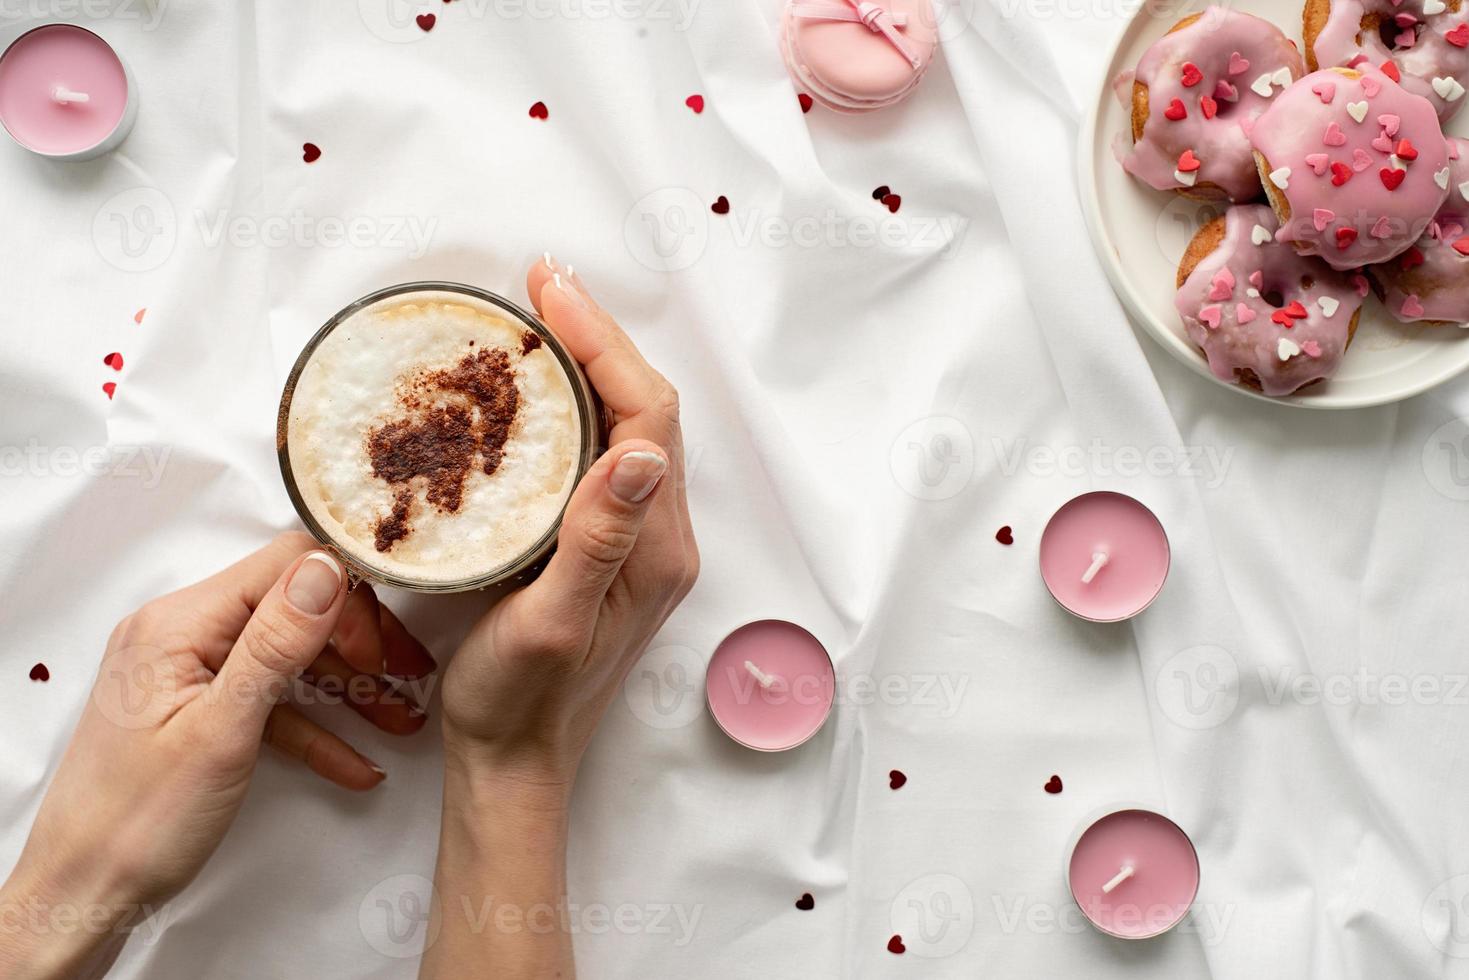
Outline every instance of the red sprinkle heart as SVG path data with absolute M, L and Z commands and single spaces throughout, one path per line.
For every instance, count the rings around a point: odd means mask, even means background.
M 705 101 L 703 96 L 699 94 L 695 94 L 690 96 L 685 100 L 685 104 L 696 114 L 701 114 L 705 106 Z
M 901 198 L 899 195 L 890 193 L 881 199 L 881 203 L 888 208 L 891 213 L 897 213 L 901 204 Z
M 537 119 L 544 120 L 548 119 L 549 112 L 545 102 L 538 101 L 529 108 L 529 117 Z
M 803 113 L 809 113 L 814 105 L 814 101 L 810 95 L 806 93 L 798 93 L 798 102 Z
M 795 903 L 795 907 L 800 910 L 807 911 L 814 909 L 814 897 L 809 893 L 803 893 L 799 899 Z
M 1182 67 L 1182 71 L 1181 80 L 1184 87 L 1192 87 L 1198 84 L 1203 79 L 1203 75 L 1199 68 L 1194 64 L 1190 62 L 1186 62 Z
M 1173 98 L 1164 111 L 1164 117 L 1171 121 L 1179 121 L 1184 119 L 1187 115 L 1186 107 L 1180 98 Z
M 1044 786 L 1044 790 L 1051 795 L 1062 793 L 1063 787 L 1062 781 L 1058 775 L 1053 774 Z
M 995 539 L 1003 545 L 1012 545 L 1014 541 L 1011 525 L 1004 525 L 995 533 Z
M 1293 300 L 1287 306 L 1282 309 L 1288 316 L 1299 319 L 1307 316 L 1307 310 L 1299 301 Z
M 436 23 L 436 15 L 431 13 L 420 14 L 416 18 L 416 23 L 424 32 L 428 32 L 432 30 Z
M 321 157 L 322 153 L 321 149 L 315 144 L 310 142 L 303 143 L 303 159 L 305 163 L 313 163 Z
M 897 954 L 902 954 L 906 952 L 906 948 L 900 935 L 894 934 L 887 943 L 887 949 L 890 953 Z
M 724 195 L 720 195 L 711 206 L 712 213 L 723 215 L 728 213 L 730 209 L 730 204 L 728 200 Z
M 48 668 L 42 663 L 37 663 L 31 669 L 29 675 L 31 681 L 46 682 L 50 680 L 50 673 Z
M 875 200 L 880 201 L 892 193 L 888 185 L 881 185 L 874 189 L 871 196 Z
M 1208 96 L 1202 96 L 1200 100 L 1200 106 L 1205 119 L 1213 119 L 1217 112 L 1217 102 L 1212 98 Z
M 1399 140 L 1395 148 L 1395 152 L 1397 156 L 1404 160 L 1409 161 L 1416 159 L 1418 155 L 1418 151 L 1407 138 Z
M 118 352 L 114 352 L 107 355 L 103 358 L 103 363 L 117 371 L 121 371 L 123 367 L 123 356 Z
M 896 790 L 902 787 L 907 781 L 907 776 L 902 772 L 896 769 L 890 771 L 889 775 L 890 781 L 890 789 Z
M 1354 172 L 1349 165 L 1341 162 L 1333 162 L 1330 167 L 1332 174 L 1332 184 L 1339 187 L 1343 185 L 1352 177 Z
M 1452 243 L 1452 248 L 1462 255 L 1469 255 L 1469 236 L 1460 238 Z
M 1469 24 L 1462 23 L 1453 29 L 1445 33 L 1445 40 L 1454 45 L 1463 48 L 1469 45 Z
M 1187 173 L 1196 171 L 1200 168 L 1201 163 L 1195 155 L 1192 149 L 1186 149 L 1180 156 L 1177 164 L 1177 168 L 1180 172 Z
M 1380 67 L 1381 72 L 1395 82 L 1401 83 L 1401 75 L 1399 69 L 1393 61 L 1390 60 L 1383 63 Z
M 102 385 L 102 389 L 110 401 L 114 396 L 117 387 L 115 382 L 106 382 Z
M 1357 229 L 1350 227 L 1337 228 L 1335 235 L 1338 249 L 1345 250 L 1358 236 Z
M 1404 254 L 1402 259 L 1401 266 L 1404 271 L 1411 269 L 1416 266 L 1423 264 L 1425 260 L 1423 253 L 1415 246 L 1411 246 Z
M 1389 190 L 1395 190 L 1402 182 L 1406 175 L 1406 170 L 1384 167 L 1379 170 L 1380 179 L 1385 187 Z
M 1272 322 L 1288 328 L 1292 326 L 1293 322 L 1288 314 L 1282 309 L 1272 313 L 1271 318 Z

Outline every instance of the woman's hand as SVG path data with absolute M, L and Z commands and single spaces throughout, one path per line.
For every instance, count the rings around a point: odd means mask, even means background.
M 92 694 L 37 816 L 22 856 L 0 896 L 0 975 L 17 978 L 101 975 L 125 939 L 127 930 L 178 893 L 197 874 L 222 839 L 243 802 L 262 741 L 303 762 L 319 776 L 348 789 L 369 790 L 385 779 L 384 771 L 282 700 L 298 676 L 345 700 L 383 731 L 408 735 L 424 725 L 423 712 L 383 677 L 422 678 L 436 667 L 428 653 L 364 585 L 348 594 L 341 567 L 303 533 L 288 534 L 210 579 L 148 603 L 113 630 Z M 55 926 L 55 914 L 88 917 L 92 923 L 65 930 Z
M 555 554 L 537 581 L 498 604 L 473 628 L 447 671 L 444 694 L 445 808 L 436 891 L 435 940 L 425 958 L 424 976 L 497 978 L 571 976 L 570 938 L 563 924 L 566 808 L 578 763 L 610 700 L 648 643 L 695 582 L 699 562 L 685 496 L 683 450 L 676 391 L 643 358 L 613 318 L 596 304 L 570 270 L 556 267 L 547 256 L 528 276 L 528 291 L 546 323 L 582 365 L 612 417 L 609 449 L 580 482 L 567 507 Z M 523 928 L 479 935 L 465 909 L 478 909 L 489 895 L 501 907 L 518 905 Z

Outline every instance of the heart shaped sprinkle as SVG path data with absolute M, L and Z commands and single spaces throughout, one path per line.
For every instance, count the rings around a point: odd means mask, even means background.
M 804 893 L 795 901 L 795 906 L 798 910 L 807 911 L 814 909 L 814 897 L 809 893 Z
M 123 367 L 123 356 L 118 352 L 113 352 L 106 355 L 103 359 L 103 363 L 117 371 L 121 371 Z
M 1221 101 L 1236 102 L 1239 97 L 1238 88 L 1227 81 L 1221 79 L 1216 82 L 1216 84 L 1213 94 L 1214 99 Z
M 1396 156 L 1405 161 L 1411 161 L 1417 158 L 1418 152 L 1409 139 L 1405 138 L 1398 141 L 1394 150 Z
M 995 538 L 1000 544 L 1008 546 L 1013 544 L 1014 540 L 1011 526 L 1005 525 L 1000 528 L 995 534 Z
M 1198 173 L 1195 171 L 1186 173 L 1176 169 L 1174 173 L 1174 179 L 1181 185 L 1189 187 L 1194 186 L 1198 178 Z
M 1446 166 L 1434 173 L 1433 178 L 1436 185 L 1443 189 L 1447 189 L 1450 172 L 1450 168 Z
M 1425 260 L 1423 253 L 1415 246 L 1410 246 L 1410 248 L 1404 252 L 1401 262 L 1401 268 L 1406 271 L 1422 264 Z
M 1327 125 L 1322 138 L 1324 144 L 1330 146 L 1340 146 L 1346 144 L 1346 137 L 1336 122 L 1332 121 Z
M 1263 288 L 1263 270 L 1256 270 L 1248 276 L 1248 281 L 1254 289 L 1258 290 Z
M 1401 83 L 1401 75 L 1399 69 L 1393 61 L 1390 60 L 1383 63 L 1379 66 L 1379 70 L 1385 75 L 1396 83 Z
M 1243 302 L 1236 304 L 1236 322 L 1242 325 L 1251 322 L 1257 317 L 1257 313 Z
M 1324 174 L 1327 168 L 1329 159 L 1326 153 L 1312 153 L 1305 156 L 1304 161 L 1312 170 L 1315 174 L 1319 176 Z
M 1355 241 L 1358 236 L 1357 230 L 1352 227 L 1342 227 L 1335 230 L 1335 234 L 1337 246 L 1339 250 L 1345 250 Z
M 871 196 L 875 201 L 880 201 L 891 193 L 891 188 L 887 185 L 880 185 L 872 191 Z
M 1417 35 L 1413 29 L 1407 29 L 1397 34 L 1394 40 L 1395 45 L 1401 49 L 1411 48 L 1415 44 Z
M 1297 354 L 1301 353 L 1301 347 L 1290 339 L 1286 338 L 1280 338 L 1277 345 L 1277 357 L 1283 362 L 1288 360 Z
M 890 789 L 897 790 L 901 788 L 907 781 L 907 776 L 902 772 L 896 769 L 889 772 Z
M 1177 167 L 1178 171 L 1188 173 L 1196 171 L 1200 168 L 1201 162 L 1195 155 L 1193 149 L 1187 149 L 1179 156 Z
M 29 676 L 29 680 L 37 682 L 48 682 L 50 679 L 50 671 L 44 663 L 37 663 L 30 669 Z
M 798 103 L 803 114 L 810 112 L 814 104 L 813 98 L 808 93 L 798 93 Z
M 133 318 L 136 325 L 141 325 L 147 312 L 147 308 L 141 308 L 134 314 Z
M 1221 268 L 1211 281 L 1211 287 L 1208 298 L 1215 301 L 1228 299 L 1232 294 L 1237 281 L 1231 270 L 1226 266 Z
M 307 141 L 303 146 L 302 158 L 304 162 L 308 164 L 316 162 L 322 155 L 321 149 L 315 144 Z
M 1171 121 L 1179 121 L 1184 119 L 1187 115 L 1186 107 L 1180 98 L 1173 98 L 1165 109 L 1164 114 L 1165 118 Z
M 1192 87 L 1198 84 L 1203 79 L 1203 75 L 1199 68 L 1194 64 L 1190 62 L 1185 62 L 1182 67 L 1181 78 L 1184 87 Z
M 1391 233 L 1391 222 L 1387 215 L 1382 215 L 1374 224 L 1370 231 L 1370 235 L 1375 238 L 1382 239 L 1390 237 Z
M 1353 156 L 1352 167 L 1355 172 L 1361 172 L 1369 168 L 1372 164 L 1372 159 L 1365 151 L 1360 148 L 1353 149 Z
M 1213 119 L 1217 113 L 1217 102 L 1212 98 L 1208 96 L 1202 96 L 1200 99 L 1200 107 L 1205 119 Z
M 1263 97 L 1268 98 L 1273 94 L 1271 74 L 1267 73 L 1257 77 L 1250 85 L 1251 90 Z
M 1321 208 L 1317 208 L 1313 210 L 1313 222 L 1314 226 L 1317 231 L 1323 231 L 1328 224 L 1335 219 L 1335 212 L 1329 209 Z
M 1469 237 L 1460 237 L 1452 243 L 1452 248 L 1461 255 L 1469 255 Z
M 537 101 L 529 108 L 529 116 L 535 119 L 544 120 L 548 119 L 549 112 L 545 103 L 541 101 Z
M 891 213 L 896 213 L 901 205 L 901 196 L 899 195 L 890 193 L 881 199 L 881 203 L 886 206 Z
M 1423 11 L 1426 16 L 1433 16 L 1443 12 L 1446 8 L 1446 4 L 1441 0 L 1425 0 L 1423 7 Z
M 1404 301 L 1401 307 L 1401 312 L 1404 317 L 1413 318 L 1421 317 L 1425 311 L 1417 294 L 1410 294 Z
M 1394 114 L 1388 113 L 1377 116 L 1377 121 L 1384 131 L 1387 136 L 1392 137 L 1396 136 L 1400 128 L 1401 122 L 1400 116 Z
M 1289 178 L 1292 172 L 1291 168 L 1287 167 L 1281 167 L 1270 172 L 1269 178 L 1274 185 L 1283 190 L 1288 189 L 1289 185 Z
M 1368 109 L 1368 104 L 1366 100 L 1347 103 L 1346 108 L 1349 116 L 1356 122 L 1360 124 L 1365 119 Z
M 1395 190 L 1402 182 L 1406 175 L 1405 170 L 1388 167 L 1384 167 L 1379 170 L 1379 175 L 1382 183 L 1389 190 Z
M 894 934 L 887 943 L 887 950 L 891 953 L 900 955 L 906 952 L 906 948 L 900 935 Z
M 1227 68 L 1227 74 L 1232 76 L 1241 74 L 1250 68 L 1250 62 L 1241 55 L 1239 51 L 1233 51 L 1230 56 Z
M 1336 86 L 1334 82 L 1330 81 L 1322 81 L 1316 83 L 1311 86 L 1312 93 L 1317 95 L 1323 104 L 1329 104 L 1333 101 L 1336 90 Z
M 1454 102 L 1464 94 L 1464 87 L 1453 77 L 1434 77 L 1431 82 L 1434 92 L 1447 102 Z
M 1216 304 L 1202 307 L 1199 312 L 1199 318 L 1209 329 L 1217 329 L 1220 325 L 1222 312 L 1220 306 Z
M 430 13 L 418 14 L 415 19 L 417 24 L 422 31 L 427 32 L 431 31 L 434 27 L 436 23 L 436 15 Z
M 1393 143 L 1391 138 L 1384 132 L 1373 138 L 1370 144 L 1372 148 L 1382 153 L 1389 154 L 1393 152 Z
M 1292 326 L 1292 321 L 1288 314 L 1281 310 L 1276 310 L 1271 315 L 1272 322 L 1288 328 Z
M 1321 355 L 1321 349 L 1318 342 L 1313 340 L 1308 340 L 1301 344 L 1302 351 L 1310 357 L 1318 359 Z
M 1255 224 L 1252 229 L 1251 234 L 1251 242 L 1256 245 L 1261 245 L 1269 241 L 1273 238 L 1273 233 L 1265 227 L 1259 224 Z
M 1370 290 L 1370 285 L 1367 279 L 1364 275 L 1358 273 L 1353 275 L 1351 280 L 1355 289 L 1360 297 L 1366 297 Z
M 1063 787 L 1062 781 L 1059 775 L 1053 774 L 1049 779 L 1044 786 L 1044 791 L 1052 795 L 1062 793 Z
M 1462 48 L 1469 46 L 1469 23 L 1462 23 L 1451 30 L 1445 33 L 1444 37 L 1446 41 L 1455 46 Z
M 1283 89 L 1291 85 L 1294 79 L 1288 67 L 1282 66 L 1275 71 L 1272 76 L 1272 80 L 1275 85 Z
M 1380 82 L 1373 77 L 1364 75 L 1360 80 L 1360 84 L 1364 95 L 1370 98 L 1375 96 L 1380 93 L 1381 87 Z
M 1317 304 L 1325 317 L 1332 317 L 1339 308 L 1339 300 L 1329 296 L 1323 296 L 1317 299 Z
M 111 381 L 103 383 L 102 389 L 109 400 L 113 399 L 117 386 L 115 382 L 109 382 Z
M 1332 163 L 1330 167 L 1332 174 L 1332 184 L 1339 187 L 1343 185 L 1350 179 L 1353 174 L 1352 168 L 1346 164 L 1338 161 Z
M 1292 300 L 1283 310 L 1289 317 L 1296 318 L 1303 318 L 1307 316 L 1307 311 L 1303 305 L 1297 300 Z
M 696 114 L 701 114 L 705 106 L 705 101 L 703 96 L 699 94 L 689 95 L 684 104 Z
M 730 209 L 730 204 L 728 200 L 724 195 L 720 195 L 711 205 L 711 211 L 716 214 L 723 215 L 728 213 Z

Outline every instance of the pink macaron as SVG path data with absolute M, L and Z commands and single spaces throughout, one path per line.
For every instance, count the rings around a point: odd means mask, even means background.
M 937 36 L 930 0 L 789 0 L 782 16 L 782 45 L 784 58 L 797 83 L 823 105 L 839 112 L 858 113 L 890 106 L 906 98 L 918 84 L 935 57 Z

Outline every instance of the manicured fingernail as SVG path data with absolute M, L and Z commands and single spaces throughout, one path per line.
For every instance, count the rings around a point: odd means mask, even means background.
M 387 774 L 386 770 L 371 759 L 359 752 L 358 755 L 362 762 L 368 766 L 373 771 L 384 778 L 386 778 Z
M 327 611 L 334 603 L 342 581 L 342 572 L 336 561 L 324 552 L 312 552 L 301 562 L 285 589 L 285 598 L 300 611 L 313 615 L 319 615 Z
M 550 252 L 548 251 L 543 252 L 542 259 L 547 268 L 554 273 L 559 272 L 559 268 Z
M 592 308 L 588 298 L 570 282 L 563 278 L 559 272 L 553 275 L 553 282 L 555 286 L 572 304 L 581 309 L 588 310 Z
M 614 467 L 609 479 L 610 488 L 616 496 L 628 503 L 639 503 L 650 495 L 667 469 L 667 460 L 659 454 L 645 451 L 634 451 L 624 454 Z
M 407 712 L 410 718 L 415 718 L 427 716 L 427 712 L 417 704 L 410 701 L 407 706 Z

